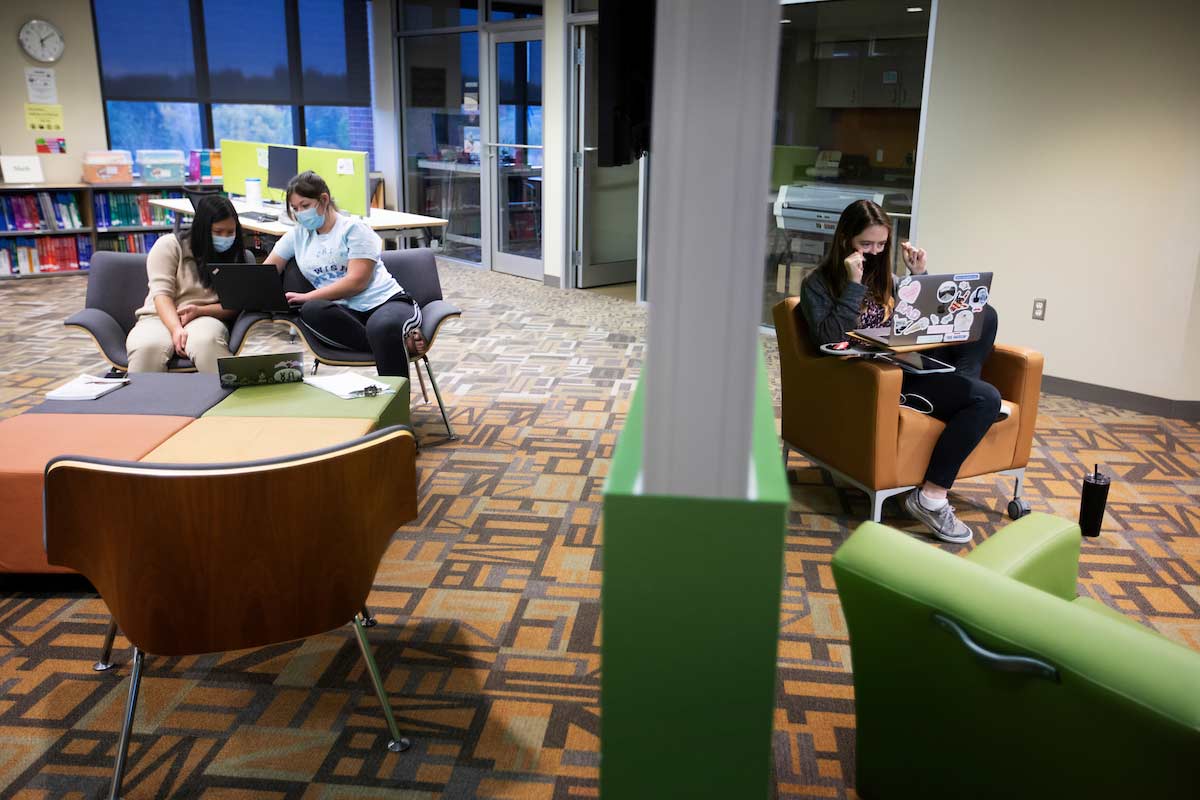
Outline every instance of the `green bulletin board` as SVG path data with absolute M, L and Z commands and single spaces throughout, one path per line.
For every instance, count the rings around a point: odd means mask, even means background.
M 366 152 L 297 146 L 297 169 L 301 172 L 311 169 L 325 179 L 339 208 L 349 213 L 366 217 L 369 213 L 369 181 Z M 260 178 L 263 198 L 283 202 L 283 191 L 268 187 L 268 147 L 273 146 L 266 143 L 221 139 L 220 144 L 225 190 L 231 194 L 243 195 L 246 178 Z

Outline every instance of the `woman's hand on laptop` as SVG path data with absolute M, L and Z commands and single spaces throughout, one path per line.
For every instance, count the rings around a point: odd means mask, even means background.
M 909 241 L 901 242 L 902 256 L 911 274 L 917 275 L 926 273 L 926 261 L 927 255 L 925 250 L 914 246 Z
M 285 295 L 286 300 L 289 305 L 303 305 L 309 298 L 309 293 L 295 292 L 286 292 Z

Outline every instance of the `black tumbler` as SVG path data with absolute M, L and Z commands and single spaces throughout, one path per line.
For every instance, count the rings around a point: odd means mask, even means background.
M 1093 537 L 1099 536 L 1103 520 L 1111 478 L 1100 473 L 1097 464 L 1094 473 L 1085 475 L 1083 481 L 1079 514 L 1079 525 L 1084 536 Z

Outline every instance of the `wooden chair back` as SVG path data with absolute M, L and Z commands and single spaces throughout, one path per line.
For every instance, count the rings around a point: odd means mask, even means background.
M 48 463 L 45 478 L 45 538 L 49 563 L 74 568 L 92 581 L 130 642 L 147 653 L 176 656 L 251 648 L 311 636 L 347 624 L 364 605 L 382 556 L 397 528 L 417 516 L 415 441 L 409 428 L 393 427 L 331 448 L 278 459 L 223 465 L 160 465 L 63 456 Z

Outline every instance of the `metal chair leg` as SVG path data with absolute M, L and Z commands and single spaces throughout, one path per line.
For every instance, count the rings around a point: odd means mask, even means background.
M 133 652 L 133 669 L 126 711 L 118 746 L 117 757 L 109 798 L 113 800 L 119 800 L 121 787 L 126 761 L 131 730 L 135 714 L 140 684 L 144 655 L 136 646 Z
M 458 438 L 454 432 L 449 421 L 443 401 L 434 374 L 432 370 L 427 356 L 423 356 L 422 359 L 429 377 L 431 385 L 434 391 L 444 423 L 446 427 L 449 439 L 454 440 Z
M 312 376 L 316 374 L 320 363 L 319 361 L 314 361 L 311 372 Z
M 424 378 L 420 369 L 420 360 L 414 362 L 414 369 L 418 377 L 424 402 L 428 404 L 428 397 Z
M 106 671 L 112 667 L 111 658 L 111 654 L 114 641 L 117 630 L 117 624 L 114 618 L 110 618 L 109 626 L 106 633 L 101 655 L 99 661 L 92 666 L 93 670 L 99 672 Z
M 351 623 L 361 652 L 376 693 L 382 707 L 388 726 L 391 739 L 388 743 L 387 750 L 394 752 L 402 752 L 410 748 L 411 742 L 407 738 L 401 737 L 376 663 L 372 653 L 360 620 L 356 619 Z
M 373 627 L 377 624 L 377 620 L 372 616 L 367 606 L 364 605 L 361 612 L 361 625 L 368 628 Z

